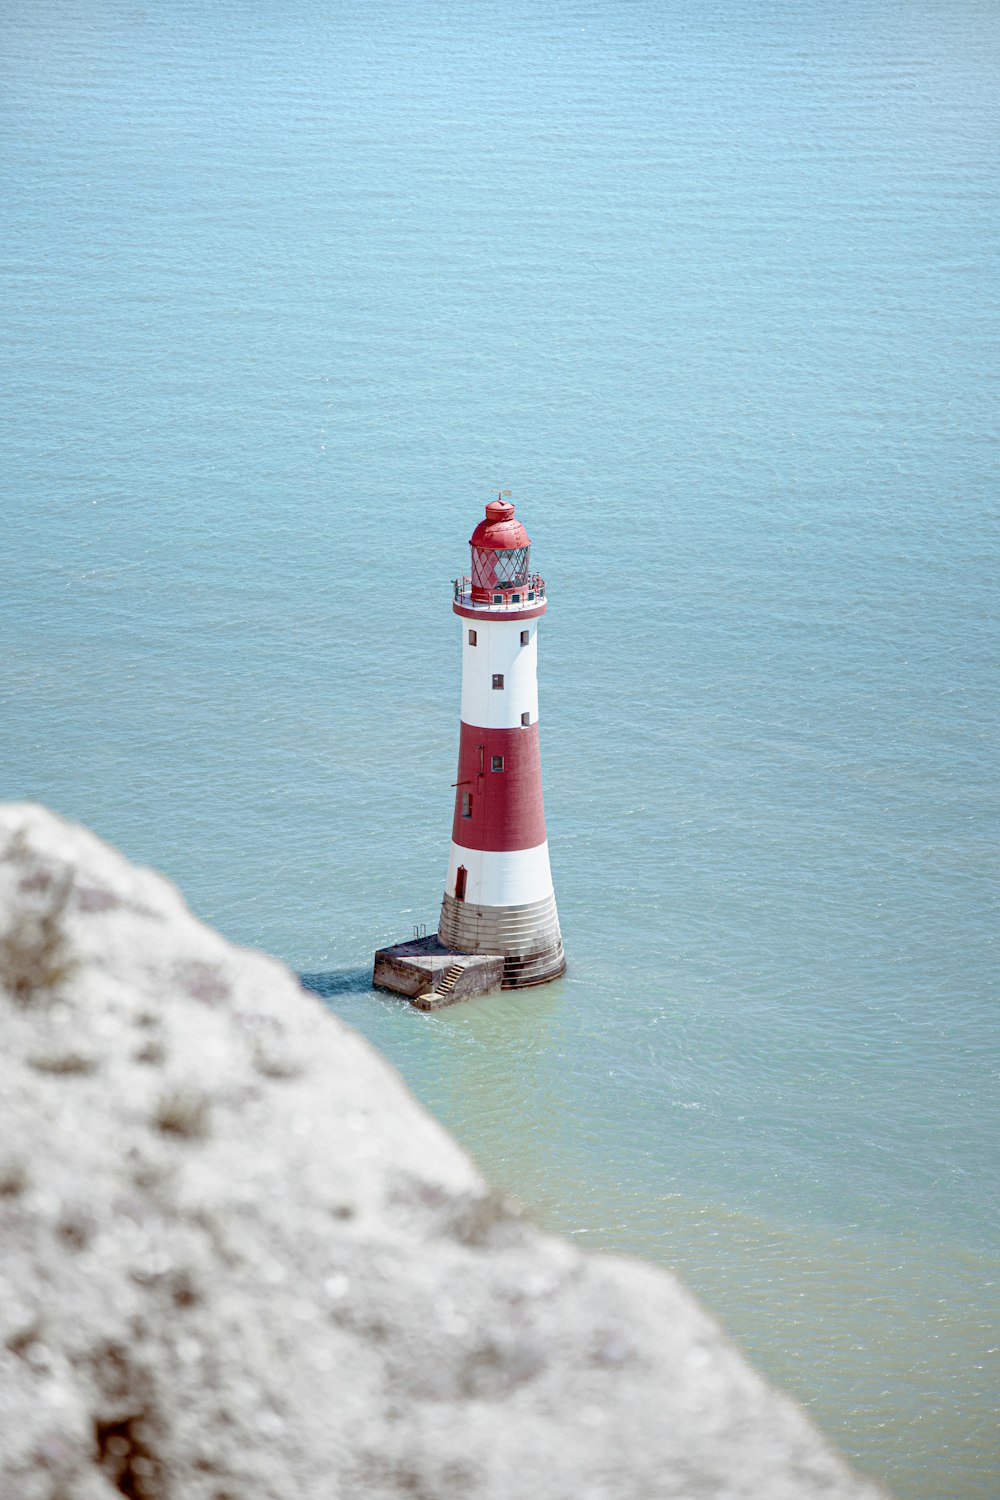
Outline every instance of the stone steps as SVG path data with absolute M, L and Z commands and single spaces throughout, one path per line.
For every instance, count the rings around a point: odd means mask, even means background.
M 373 978 L 375 985 L 404 995 L 420 1010 L 430 1011 L 487 993 L 493 993 L 503 987 L 504 959 L 502 954 L 475 954 L 446 950 L 435 935 L 412 943 L 406 943 L 377 952 Z
M 457 963 L 449 966 L 441 975 L 433 986 L 433 993 L 444 996 L 450 995 L 463 972 L 463 964 Z

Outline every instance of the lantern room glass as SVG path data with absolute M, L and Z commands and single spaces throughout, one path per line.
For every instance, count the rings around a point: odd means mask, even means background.
M 472 587 L 490 591 L 497 588 L 507 589 L 525 587 L 528 579 L 529 547 L 506 549 L 483 549 L 472 547 Z

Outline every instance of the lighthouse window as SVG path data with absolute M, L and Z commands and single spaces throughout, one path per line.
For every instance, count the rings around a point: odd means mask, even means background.
M 495 690 L 503 690 L 504 686 L 504 674 L 492 674 L 492 688 Z
M 466 790 L 462 795 L 462 805 L 461 816 L 464 818 L 472 818 L 472 794 Z
M 497 550 L 494 554 L 494 576 L 497 584 L 505 584 L 509 587 L 522 587 L 527 583 L 528 548 L 511 549 Z
M 468 632 L 468 642 L 470 646 L 477 646 L 477 630 L 470 628 Z
M 472 550 L 472 583 L 474 588 L 481 588 L 493 591 L 508 588 L 522 589 L 528 586 L 528 548 L 500 549 L 481 548 L 474 546 Z
M 528 645 L 530 636 L 528 630 L 522 630 L 520 634 L 520 641 L 522 646 Z
M 530 726 L 530 712 L 526 711 L 521 714 L 521 722 L 522 726 Z
M 496 592 L 493 596 L 493 603 L 498 604 L 503 603 L 503 595 Z
M 492 755 L 491 760 L 491 770 L 494 772 L 499 772 L 504 770 L 504 759 L 503 755 Z

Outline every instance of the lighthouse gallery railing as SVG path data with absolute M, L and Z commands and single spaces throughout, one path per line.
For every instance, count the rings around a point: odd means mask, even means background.
M 515 588 L 508 585 L 496 588 L 489 600 L 472 600 L 473 579 L 468 575 L 452 580 L 455 603 L 461 603 L 468 607 L 487 609 L 501 604 L 506 605 L 538 602 L 545 599 L 545 581 L 539 574 L 528 575 L 524 582 Z

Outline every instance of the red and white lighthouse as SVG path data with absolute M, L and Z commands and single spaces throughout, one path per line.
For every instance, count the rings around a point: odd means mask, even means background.
M 450 857 L 438 933 L 440 944 L 456 953 L 503 955 L 503 988 L 525 987 L 555 979 L 566 969 L 550 867 L 541 778 L 537 673 L 537 627 L 547 608 L 544 580 L 530 570 L 530 540 L 511 503 L 503 495 L 490 504 L 471 537 L 471 575 L 454 581 L 453 609 L 462 627 L 462 684 L 460 741 Z
M 430 1010 L 494 991 L 542 984 L 564 973 L 565 961 L 550 870 L 541 781 L 537 676 L 537 626 L 547 607 L 544 580 L 530 570 L 530 540 L 505 492 L 492 503 L 471 537 L 471 575 L 453 581 L 453 609 L 462 628 L 463 656 L 460 740 L 450 858 L 438 932 L 430 935 L 418 925 L 412 938 L 375 951 L 372 985 L 407 997 L 419 1009 Z

